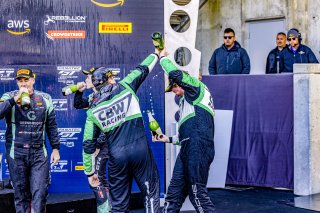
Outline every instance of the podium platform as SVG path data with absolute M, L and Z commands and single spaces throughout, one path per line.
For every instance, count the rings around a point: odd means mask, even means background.
M 47 204 L 46 213 L 61 213 L 59 212 L 66 213 L 96 213 L 96 204 L 95 199 L 93 193 L 53 193 L 49 195 Z M 14 193 L 13 189 L 5 189 L 0 191 L 0 213 L 15 213 L 14 202 Z M 142 197 L 140 193 L 132 193 L 130 203 L 130 209 L 143 209 L 143 201 Z

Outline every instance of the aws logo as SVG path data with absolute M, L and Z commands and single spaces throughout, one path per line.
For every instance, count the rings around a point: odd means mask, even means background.
M 7 27 L 7 32 L 9 32 L 11 34 L 18 35 L 22 35 L 28 33 L 30 33 L 30 28 L 29 20 L 8 20 Z
M 102 3 L 100 2 L 104 0 L 91 0 L 92 3 L 96 5 L 101 7 L 110 8 L 118 6 L 123 6 L 125 0 L 107 0 L 111 3 Z

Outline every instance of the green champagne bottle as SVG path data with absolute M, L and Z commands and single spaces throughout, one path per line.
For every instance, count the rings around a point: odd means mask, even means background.
M 76 92 L 77 90 L 78 92 L 78 86 L 76 85 L 70 85 L 68 86 L 67 86 L 63 88 L 62 87 L 62 92 L 63 96 L 67 96 L 71 94 Z
M 21 105 L 21 106 L 26 107 L 30 106 L 31 101 L 29 93 L 25 92 L 22 92 L 20 99 Z
M 148 112 L 149 124 L 150 131 L 151 131 L 153 135 L 163 135 L 162 131 L 158 123 L 154 118 L 151 113 L 152 112 Z
M 162 34 L 159 32 L 154 32 L 152 35 L 152 40 L 155 47 L 156 48 L 160 51 L 164 49 L 164 40 Z

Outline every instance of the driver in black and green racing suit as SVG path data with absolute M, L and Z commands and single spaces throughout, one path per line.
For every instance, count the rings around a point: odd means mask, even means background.
M 147 212 L 159 212 L 160 203 L 159 194 L 159 175 L 155 160 L 147 140 L 146 134 L 144 128 L 143 121 L 138 99 L 136 92 L 156 63 L 158 59 L 158 54 L 154 53 L 149 55 L 139 66 L 118 83 L 116 83 L 106 86 L 103 97 L 98 100 L 87 112 L 87 117 L 83 145 L 83 157 L 85 174 L 87 175 L 90 185 L 94 186 L 99 184 L 99 180 L 95 174 L 95 144 L 93 140 L 96 136 L 93 130 L 97 127 L 103 132 L 108 145 L 109 152 L 108 177 L 110 189 L 111 207 L 111 212 L 128 212 L 132 181 L 134 177 L 145 199 L 144 204 Z M 99 84 L 99 73 L 94 72 L 92 76 L 93 83 L 95 87 Z

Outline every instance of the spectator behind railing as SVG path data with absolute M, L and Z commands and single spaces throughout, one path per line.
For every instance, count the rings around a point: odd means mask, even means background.
M 266 74 L 270 74 L 279 73 L 279 62 L 280 56 L 281 51 L 288 47 L 287 42 L 287 38 L 285 33 L 283 32 L 279 32 L 276 37 L 276 43 L 277 47 L 271 50 L 269 54 L 268 54 L 266 66 Z
M 250 60 L 248 55 L 245 49 L 244 50 L 236 40 L 235 34 L 234 30 L 230 28 L 226 28 L 224 32 L 224 43 L 221 47 L 216 49 L 213 54 L 210 60 L 209 65 L 209 74 L 213 75 L 220 74 L 250 74 Z
M 280 54 L 280 72 L 287 72 L 292 73 L 293 71 L 293 64 L 298 63 L 319 63 L 315 55 L 310 48 L 305 45 L 301 44 L 301 40 L 302 40 L 301 34 L 297 29 L 293 28 L 288 31 L 287 35 L 287 39 L 289 42 L 289 47 L 283 50 Z

